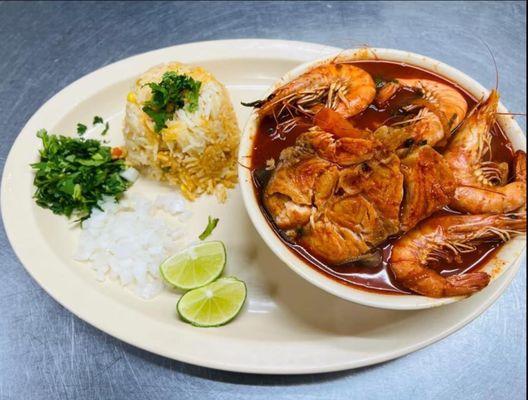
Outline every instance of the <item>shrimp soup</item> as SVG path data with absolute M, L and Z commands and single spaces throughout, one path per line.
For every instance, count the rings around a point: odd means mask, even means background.
M 277 164 L 282 151 L 289 148 L 294 149 L 300 136 L 314 126 L 314 113 L 305 112 L 308 101 L 294 107 L 283 106 L 273 113 L 261 116 L 256 137 L 254 141 L 250 168 L 252 172 L 254 190 L 262 211 L 267 218 L 269 224 L 289 249 L 315 269 L 344 284 L 351 285 L 365 290 L 396 294 L 411 294 L 412 292 L 398 281 L 389 267 L 394 243 L 403 235 L 395 229 L 388 229 L 375 246 L 366 251 L 367 255 L 355 258 L 354 261 L 336 262 L 307 247 L 307 242 L 287 229 L 278 226 L 276 216 L 270 213 L 270 207 L 265 205 L 265 190 Z M 411 90 L 404 88 L 389 94 L 385 102 L 370 101 L 362 111 L 348 118 L 353 128 L 362 131 L 374 132 L 384 125 L 395 127 L 424 118 L 417 107 L 413 106 L 420 90 Z M 427 80 L 449 86 L 467 103 L 467 109 L 471 110 L 477 105 L 477 100 L 453 83 L 431 72 L 409 65 L 378 60 L 350 62 L 350 64 L 361 69 L 370 75 L 378 97 L 381 90 L 389 87 L 391 82 Z M 474 251 L 461 253 L 447 259 L 431 260 L 428 266 L 444 277 L 462 274 L 482 268 L 502 242 L 491 240 L 474 246 Z M 491 130 L 492 136 L 491 147 L 495 161 L 508 164 L 512 172 L 514 150 L 496 122 Z M 433 216 L 461 214 L 444 205 L 439 209 L 434 211 Z M 442 152 L 449 140 L 445 139 L 431 144 L 437 152 Z M 422 139 L 418 140 L 407 138 L 403 146 L 422 145 L 427 141 Z M 452 119 L 446 122 L 460 124 L 461 120 Z M 321 172 L 333 167 L 321 166 Z M 347 95 L 346 90 L 334 96 Z M 332 248 L 332 242 L 328 241 L 326 245 Z

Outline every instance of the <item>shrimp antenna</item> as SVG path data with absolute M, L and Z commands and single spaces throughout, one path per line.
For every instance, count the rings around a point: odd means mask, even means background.
M 518 116 L 522 116 L 526 117 L 526 113 L 507 112 L 497 112 L 494 114 L 499 115 L 505 115 Z
M 374 47 L 367 43 L 355 42 L 353 41 L 347 44 L 347 48 L 340 51 L 341 54 L 344 51 L 352 49 L 369 48 Z
M 479 37 L 478 39 L 482 42 L 487 49 L 493 61 L 494 66 L 495 70 L 495 77 L 496 81 L 495 86 L 495 90 L 498 90 L 499 82 L 499 76 L 497 63 L 493 53 L 490 47 L 487 42 L 483 39 Z
M 242 167 L 248 170 L 252 170 L 251 169 L 250 167 L 243 164 L 239 161 L 237 159 L 237 164 Z
M 343 61 L 339 61 L 339 59 L 342 55 L 345 52 L 352 49 L 357 50 L 363 49 L 368 50 L 374 46 L 369 45 L 371 44 L 366 43 L 362 43 L 352 42 L 347 45 L 347 48 L 342 50 L 332 59 L 331 63 L 348 63 L 348 61 L 344 60 Z M 378 57 L 375 53 L 371 52 L 371 53 L 374 57 L 374 59 L 378 60 Z M 361 61 L 359 60 L 353 60 L 356 61 Z
M 351 49 L 352 48 L 371 48 L 372 46 L 370 44 L 366 43 L 351 43 L 352 45 Z

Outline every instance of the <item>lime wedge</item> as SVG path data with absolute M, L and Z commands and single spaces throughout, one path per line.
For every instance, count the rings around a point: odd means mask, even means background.
M 185 321 L 200 327 L 211 327 L 223 325 L 234 319 L 241 309 L 246 299 L 246 287 L 245 283 L 233 277 L 225 277 L 207 285 L 190 291 L 184 294 L 180 299 L 177 305 L 177 310 L 181 318 Z
M 222 242 L 218 241 L 211 241 L 194 245 L 183 250 L 163 261 L 159 268 L 161 276 L 166 282 L 175 287 L 182 290 L 188 290 L 197 288 L 205 285 L 213 281 L 219 277 L 223 270 L 226 262 L 226 251 Z

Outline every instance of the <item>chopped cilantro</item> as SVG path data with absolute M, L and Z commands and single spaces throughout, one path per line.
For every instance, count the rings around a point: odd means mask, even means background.
M 381 88 L 385 85 L 386 81 L 381 77 L 379 76 L 374 77 L 374 79 L 375 84 L 377 90 Z
M 169 71 L 164 74 L 160 83 L 153 82 L 145 84 L 151 88 L 152 97 L 144 105 L 142 109 L 152 120 L 155 125 L 155 131 L 159 132 L 167 126 L 166 121 L 171 118 L 175 111 L 185 106 L 187 111 L 192 112 L 196 111 L 198 106 L 199 91 L 202 83 L 186 75 L 180 75 L 173 71 Z
M 109 124 L 108 122 L 104 123 L 104 121 L 102 117 L 98 116 L 94 116 L 92 125 L 103 124 L 105 124 L 104 129 L 101 133 L 101 136 L 105 136 L 107 133 L 109 129 Z
M 209 236 L 210 236 L 213 231 L 216 227 L 220 219 L 216 218 L 212 218 L 210 215 L 208 218 L 208 222 L 207 226 L 203 232 L 199 235 L 199 239 L 203 241 L 205 239 Z
M 77 126 L 77 132 L 79 136 L 85 135 L 84 134 L 87 130 L 87 126 L 81 123 L 78 123 Z
M 105 126 L 104 130 L 101 133 L 102 136 L 105 136 L 107 133 L 109 129 L 109 123 L 107 122 L 106 121 Z
M 124 160 L 112 158 L 112 147 L 102 145 L 99 141 L 91 139 L 75 138 L 53 135 L 49 135 L 45 129 L 37 131 L 37 135 L 42 141 L 43 147 L 40 151 L 40 161 L 30 165 L 35 172 L 34 183 L 36 189 L 34 197 L 39 206 L 50 209 L 55 213 L 70 216 L 74 215 L 82 221 L 90 216 L 93 208 L 99 208 L 98 204 L 104 197 L 109 196 L 118 200 L 131 184 L 120 175 L 126 168 Z

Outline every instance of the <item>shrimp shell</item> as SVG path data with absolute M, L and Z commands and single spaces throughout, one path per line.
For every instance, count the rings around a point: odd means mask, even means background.
M 275 112 L 280 105 L 281 110 L 288 106 L 292 106 L 303 113 L 313 114 L 312 108 L 317 105 L 322 105 L 337 112 L 346 118 L 356 115 L 368 107 L 375 97 L 376 91 L 375 84 L 371 76 L 364 70 L 351 64 L 329 63 L 313 68 L 274 91 L 262 105 L 259 110 L 260 117 Z
M 440 143 L 449 137 L 451 132 L 464 118 L 467 112 L 467 103 L 463 96 L 455 89 L 445 84 L 427 79 L 398 79 L 393 82 L 389 82 L 381 88 L 376 97 L 376 103 L 380 106 L 391 98 L 400 88 L 405 87 L 417 92 L 421 96 L 412 102 L 416 106 L 423 107 L 419 112 L 418 116 L 408 121 L 407 130 L 411 130 L 416 141 L 426 140 L 429 145 L 433 146 Z
M 486 156 L 491 157 L 491 135 L 490 130 L 495 120 L 499 96 L 497 92 L 493 90 L 486 101 L 479 106 L 464 122 L 453 138 L 444 153 L 444 157 L 451 167 L 457 181 L 457 187 L 454 198 L 450 206 L 457 210 L 474 214 L 487 213 L 494 213 L 498 214 L 510 212 L 525 206 L 526 202 L 526 153 L 519 149 L 515 154 L 515 178 L 513 182 L 501 186 L 494 184 L 503 182 L 506 170 L 504 164 L 498 164 L 486 159 Z

